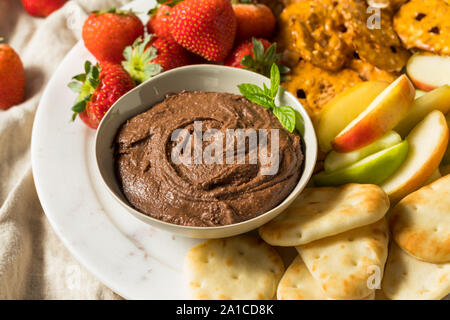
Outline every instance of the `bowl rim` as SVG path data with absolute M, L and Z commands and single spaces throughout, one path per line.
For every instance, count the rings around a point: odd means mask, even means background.
M 165 77 L 169 77 L 178 72 L 185 72 L 194 69 L 221 69 L 232 70 L 238 73 L 247 73 L 253 76 L 258 76 L 263 80 L 271 80 L 265 76 L 252 71 L 223 65 L 203 64 L 196 64 L 175 68 L 161 73 L 140 84 L 119 98 L 107 112 L 102 119 L 96 131 L 94 147 L 95 159 L 97 170 L 100 174 L 102 183 L 119 204 L 142 221 L 150 225 L 149 219 L 154 224 L 164 225 L 168 228 L 175 228 L 179 230 L 200 232 L 205 231 L 223 231 L 237 228 L 246 224 L 250 224 L 256 220 L 262 219 L 263 216 L 269 215 L 283 206 L 288 206 L 297 198 L 307 185 L 314 172 L 314 164 L 307 173 L 305 164 L 307 152 L 312 154 L 311 162 L 316 164 L 317 160 L 318 145 L 316 132 L 311 120 L 306 110 L 297 98 L 284 88 L 283 95 L 291 96 L 301 111 L 301 115 L 305 123 L 305 129 L 307 126 L 313 129 L 309 133 L 313 135 L 307 145 L 306 140 L 302 137 L 303 145 L 303 171 L 298 180 L 294 188 L 285 199 L 275 207 L 261 214 L 250 219 L 228 225 L 207 227 L 179 225 L 154 218 L 139 211 L 116 195 L 105 180 L 104 173 L 100 165 L 98 147 L 99 141 L 99 137 L 103 130 L 101 130 L 102 126 L 114 111 L 115 107 L 128 95 L 132 94 L 136 91 L 140 90 L 142 86 Z M 296 190 L 304 177 L 307 177 L 298 190 Z M 148 108 L 154 107 L 154 104 Z M 245 82 L 245 77 L 242 81 Z

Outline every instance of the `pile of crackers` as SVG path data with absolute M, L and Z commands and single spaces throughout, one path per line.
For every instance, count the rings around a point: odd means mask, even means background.
M 408 195 L 391 209 L 388 197 L 380 187 L 373 185 L 351 184 L 339 187 L 307 188 L 286 211 L 267 224 L 261 227 L 258 232 L 230 238 L 206 241 L 191 249 L 186 255 L 184 267 L 186 284 L 193 299 L 222 299 L 339 300 L 410 299 L 441 299 L 450 293 L 450 216 L 447 211 L 450 206 L 450 174 Z
M 426 51 L 441 55 L 450 55 L 450 7 L 447 0 L 284 0 L 266 0 L 278 13 L 279 31 L 277 41 L 283 52 L 283 61 L 292 68 L 290 80 L 284 83 L 285 87 L 298 98 L 309 113 L 314 123 L 316 123 L 324 106 L 338 94 L 362 81 L 378 80 L 392 82 L 403 70 L 411 54 L 417 51 Z M 280 4 L 284 9 L 280 10 Z

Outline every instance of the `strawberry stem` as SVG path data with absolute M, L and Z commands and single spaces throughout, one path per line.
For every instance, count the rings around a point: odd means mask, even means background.
M 99 75 L 101 69 L 98 64 L 94 65 L 89 61 L 86 61 L 84 67 L 85 73 L 74 76 L 68 86 L 74 92 L 78 93 L 77 100 L 76 98 L 75 103 L 72 107 L 74 113 L 71 120 L 75 120 L 76 116 L 80 113 L 84 112 L 87 104 L 90 100 L 93 93 L 100 83 Z
M 140 37 L 134 42 L 132 46 L 125 47 L 124 54 L 125 61 L 122 62 L 122 65 L 126 71 L 130 74 L 137 84 L 143 83 L 152 77 L 162 72 L 163 70 L 161 65 L 152 62 L 157 56 L 157 48 L 153 46 L 149 46 L 149 44 L 153 36 L 154 35 L 148 35 L 143 39 Z

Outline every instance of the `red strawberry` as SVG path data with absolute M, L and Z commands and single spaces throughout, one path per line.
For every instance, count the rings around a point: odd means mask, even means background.
M 165 37 L 171 37 L 168 23 L 170 12 L 172 8 L 169 6 L 164 4 L 156 8 L 156 12 L 153 8 L 149 13 L 152 14 L 150 18 L 147 23 L 147 30 L 149 34 L 154 34 L 158 36 Z
M 22 4 L 25 9 L 30 15 L 40 17 L 46 17 L 63 6 L 68 0 L 22 0 Z
M 166 71 L 174 68 L 196 63 L 195 58 L 193 54 L 182 47 L 171 37 L 154 37 L 150 35 L 143 40 L 138 38 L 133 45 L 126 48 L 124 52 L 124 55 L 127 60 L 122 63 L 123 66 L 130 74 L 137 83 L 142 83 L 162 71 Z
M 233 4 L 233 9 L 237 19 L 237 30 L 236 37 L 240 39 L 249 39 L 253 37 L 269 38 L 275 32 L 276 19 L 270 8 L 263 4 L 243 4 Z
M 138 17 L 130 11 L 121 11 L 113 8 L 107 11 L 95 12 L 88 17 L 83 26 L 82 35 L 86 48 L 94 55 L 96 59 L 102 62 L 106 61 L 114 63 L 120 63 L 123 59 L 123 51 L 125 47 L 131 45 L 136 39 L 144 34 L 144 26 Z
M 93 66 L 88 60 L 85 64 L 85 73 L 75 76 L 69 86 L 75 92 L 79 93 L 76 103 L 72 108 L 74 112 L 73 121 L 79 113 L 81 119 L 91 128 L 96 129 L 104 115 L 117 100 L 124 94 L 136 86 L 136 84 L 127 72 L 123 68 L 120 64 L 114 64 L 107 62 L 102 62 L 100 66 L 98 65 Z
M 235 37 L 237 24 L 236 17 L 232 8 L 230 0 L 185 0 L 172 8 L 169 18 L 170 31 L 175 40 L 182 46 L 191 51 L 211 61 L 218 62 L 223 61 L 232 48 Z
M 25 94 L 25 74 L 23 65 L 21 60 L 17 53 L 9 46 L 5 44 L 0 44 L 0 109 L 6 110 L 7 109 L 14 105 L 20 104 L 24 100 Z
M 240 43 L 236 47 L 228 57 L 224 64 L 228 66 L 239 68 L 247 69 L 261 74 L 270 77 L 270 70 L 273 63 L 279 64 L 280 61 L 281 56 L 276 53 L 276 43 L 271 44 L 270 42 L 264 39 L 258 39 L 252 38 L 252 40 L 247 40 Z M 281 74 L 289 73 L 289 68 L 280 64 L 279 69 Z

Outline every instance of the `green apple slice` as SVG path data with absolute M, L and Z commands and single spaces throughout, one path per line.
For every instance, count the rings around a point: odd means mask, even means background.
M 379 185 L 393 174 L 400 167 L 407 157 L 409 148 L 408 142 L 406 140 L 389 148 L 373 154 L 359 161 L 348 167 L 329 173 L 324 171 L 314 176 L 313 180 L 317 186 L 337 186 L 349 183 L 374 184 Z
M 399 134 L 393 131 L 390 131 L 381 138 L 367 146 L 357 150 L 347 153 L 339 153 L 335 151 L 330 152 L 327 156 L 324 162 L 324 167 L 326 172 L 329 173 L 349 166 L 370 155 L 393 146 L 401 142 L 401 138 Z

